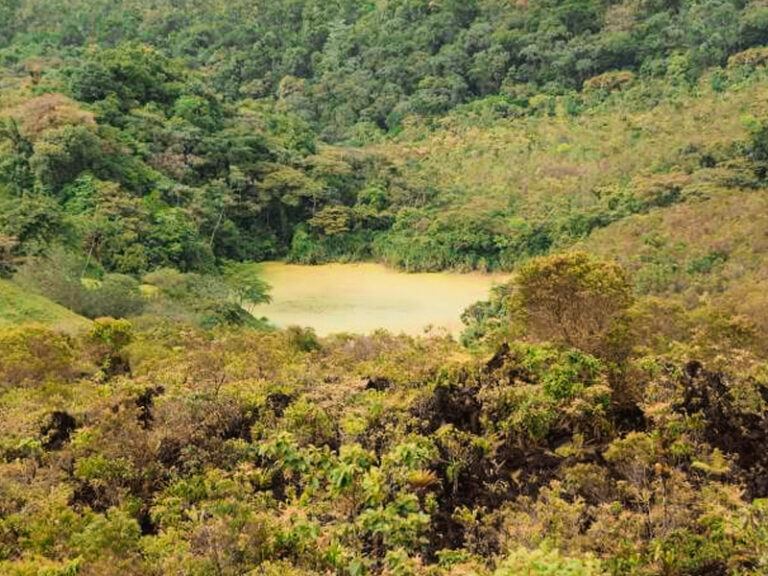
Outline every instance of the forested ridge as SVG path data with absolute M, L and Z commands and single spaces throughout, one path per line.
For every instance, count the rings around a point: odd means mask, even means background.
M 668 142 L 666 166 L 655 160 L 621 168 L 608 182 L 568 182 L 579 174 L 552 175 L 566 191 L 591 194 L 538 219 L 527 207 L 529 183 L 514 171 L 522 156 L 531 177 L 539 181 L 566 159 L 603 157 L 608 165 L 617 151 L 597 149 L 587 140 L 547 142 L 547 132 L 565 123 L 591 126 L 621 119 L 641 154 L 651 146 L 644 122 L 650 110 L 669 104 L 688 108 L 704 97 L 710 107 L 761 73 L 768 30 L 768 11 L 760 5 L 733 3 L 606 3 L 586 1 L 511 5 L 507 2 L 184 2 L 160 5 L 152 2 L 41 2 L 6 0 L 1 35 L 4 203 L 0 232 L 19 244 L 9 250 L 19 256 L 35 255 L 51 243 L 62 243 L 107 272 L 139 275 L 164 266 L 209 273 L 223 260 L 255 260 L 286 257 L 303 262 L 376 258 L 407 269 L 510 268 L 521 258 L 546 251 L 658 201 L 673 202 L 676 184 L 659 199 L 639 198 L 645 192 L 626 188 L 628 177 L 694 170 L 752 153 L 744 134 L 727 133 L 730 141 L 707 145 L 688 141 Z M 447 181 L 424 171 L 420 155 L 431 156 L 430 137 L 452 135 L 458 122 L 460 132 L 493 124 L 511 139 L 497 162 L 506 168 L 502 201 L 484 207 L 482 198 L 493 193 L 484 182 Z M 595 207 L 603 185 L 617 186 L 619 194 Z M 728 105 L 729 121 L 753 112 Z M 688 131 L 712 130 L 704 118 Z M 546 202 L 561 202 L 550 186 Z M 529 159 L 542 151 L 555 157 Z
M 756 576 L 768 573 L 768 64 L 768 7 L 759 1 L 433 0 L 0 0 L 0 574 L 16 576 L 292 576 L 336 575 L 437 576 Z M 247 311 L 271 297 L 256 262 L 281 259 L 304 264 L 374 260 L 404 271 L 507 271 L 511 279 L 462 313 L 465 329 L 458 341 L 448 335 L 340 334 L 322 338 L 306 327 L 275 328 Z

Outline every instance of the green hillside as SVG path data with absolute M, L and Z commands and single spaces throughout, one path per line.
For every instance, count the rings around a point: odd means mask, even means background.
M 0 196 L 23 197 L 24 202 L 5 201 L 0 233 L 16 239 L 15 256 L 35 255 L 43 244 L 62 243 L 102 271 L 138 275 L 169 265 L 182 271 L 211 272 L 224 260 L 256 260 L 287 257 L 297 262 L 373 259 L 410 269 L 512 268 L 519 259 L 563 246 L 568 235 L 588 233 L 594 226 L 593 197 L 604 186 L 631 187 L 633 176 L 690 172 L 701 158 L 723 165 L 743 147 L 742 115 L 752 114 L 759 124 L 768 13 L 760 4 L 709 0 L 704 3 L 505 2 L 494 0 L 295 1 L 178 2 L 164 9 L 147 0 L 120 2 L 6 0 L 0 47 L 3 172 Z M 552 212 L 557 222 L 539 222 Z M 598 215 L 601 223 L 620 214 Z
M 90 324 L 88 320 L 53 302 L 42 296 L 26 291 L 10 281 L 0 280 L 0 329 L 15 325 L 30 323 L 40 324 L 66 332 L 73 333 L 85 330 Z

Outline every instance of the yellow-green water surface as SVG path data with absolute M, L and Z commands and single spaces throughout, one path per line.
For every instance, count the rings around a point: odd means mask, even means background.
M 445 329 L 456 336 L 462 329 L 460 314 L 469 305 L 488 296 L 488 291 L 493 285 L 504 281 L 505 275 L 475 273 L 463 274 L 445 272 L 435 273 L 402 273 L 378 264 L 331 264 L 316 266 L 291 265 L 277 262 L 260 264 L 264 279 L 271 285 L 272 302 L 251 307 L 250 311 L 257 317 L 265 316 L 274 324 L 281 327 L 293 325 L 313 327 L 320 336 L 341 332 L 368 333 L 381 328 L 397 333 L 421 334 L 430 329 Z

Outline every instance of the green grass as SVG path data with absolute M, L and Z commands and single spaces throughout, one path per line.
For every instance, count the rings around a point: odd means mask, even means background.
M 42 296 L 27 292 L 22 288 L 10 281 L 0 280 L 0 328 L 26 323 L 38 323 L 68 332 L 76 332 L 84 330 L 91 322 Z

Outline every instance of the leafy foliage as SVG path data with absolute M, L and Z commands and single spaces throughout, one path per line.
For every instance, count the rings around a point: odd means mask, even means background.
M 17 238 L 14 256 L 34 255 L 56 242 L 96 259 L 109 272 L 138 275 L 163 267 L 207 274 L 223 262 L 283 257 L 302 263 L 375 258 L 408 270 L 509 269 L 520 261 L 575 242 L 625 217 L 685 201 L 714 167 L 732 171 L 737 160 L 747 158 L 761 179 L 761 110 L 749 126 L 749 141 L 741 147 L 741 133 L 702 152 L 698 168 L 681 151 L 678 159 L 617 161 L 621 149 L 659 146 L 645 111 L 706 99 L 701 108 L 727 106 L 717 94 L 736 93 L 760 79 L 765 28 L 761 8 L 728 2 L 607 6 L 586 0 L 566 5 L 509 6 L 502 2 L 437 2 L 402 0 L 379 3 L 339 2 L 187 2 L 162 9 L 142 0 L 126 5 L 105 2 L 13 0 L 4 8 L 13 31 L 0 51 L 0 65 L 10 73 L 2 104 L 2 187 L 15 198 L 0 210 L 0 234 Z M 578 131 L 596 115 L 609 122 L 611 133 L 628 139 L 604 149 Z M 498 161 L 500 148 L 520 157 L 510 162 Z M 726 132 L 727 124 L 713 122 L 706 130 Z M 596 178 L 588 167 L 592 161 L 606 177 Z M 683 151 L 690 141 L 663 144 Z M 477 137 L 488 126 L 496 127 L 491 136 Z
M 185 568 L 195 573 L 252 571 L 305 574 L 330 572 L 454 575 L 458 569 L 484 575 L 531 574 L 673 574 L 722 570 L 759 575 L 766 551 L 764 434 L 765 410 L 764 377 L 713 372 L 696 362 L 679 364 L 664 356 L 633 356 L 622 373 L 643 383 L 633 411 L 612 400 L 617 391 L 614 367 L 573 348 L 511 342 L 499 348 L 490 360 L 486 354 L 459 356 L 459 345 L 441 338 L 415 339 L 384 334 L 298 340 L 297 331 L 202 330 L 189 325 L 147 324 L 142 329 L 124 320 L 98 319 L 89 333 L 70 339 L 37 327 L 6 330 L 0 355 L 6 416 L 0 427 L 2 569 L 8 574 L 57 564 L 105 574 L 141 574 Z M 749 370 L 756 375 L 765 368 L 758 363 Z
M 545 340 L 559 340 L 570 346 L 593 352 L 598 350 L 617 319 L 632 303 L 631 286 L 624 271 L 618 265 L 590 260 L 587 254 L 578 252 L 531 260 L 521 268 L 516 279 L 515 306 L 524 314 L 528 332 L 535 338 Z
M 0 0 L 0 494 L 0 573 L 15 575 L 349 575 L 428 576 L 764 574 L 768 569 L 768 431 L 766 179 L 768 172 L 768 11 L 760 3 L 714 0 L 663 2 L 516 2 L 497 0 L 175 0 L 169 3 L 141 0 Z M 268 289 L 251 262 L 280 257 L 302 263 L 375 259 L 408 271 L 508 269 L 515 276 L 465 312 L 464 348 L 447 337 L 416 338 L 379 334 L 320 338 L 308 327 L 269 330 L 245 310 L 268 297 Z

